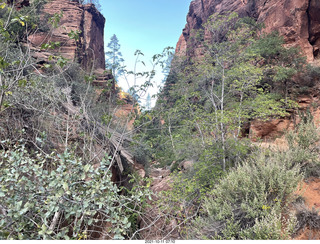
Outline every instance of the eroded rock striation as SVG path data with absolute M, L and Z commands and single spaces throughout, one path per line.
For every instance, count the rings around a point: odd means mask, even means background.
M 53 54 L 59 54 L 71 61 L 74 61 L 82 65 L 87 71 L 94 70 L 105 69 L 104 40 L 104 31 L 105 19 L 99 11 L 95 8 L 94 4 L 81 5 L 77 0 L 52 0 L 44 5 L 41 17 L 42 21 L 47 21 L 50 16 L 62 13 L 62 15 L 57 28 L 53 28 L 48 32 L 38 32 L 29 36 L 28 41 L 30 42 L 32 50 L 34 50 L 34 56 L 39 62 L 43 61 L 47 61 L 49 56 Z M 51 51 L 41 49 L 41 45 L 50 42 L 59 42 L 61 46 Z M 79 33 L 79 38 L 71 39 L 70 32 Z
M 194 0 L 191 3 L 187 19 L 187 23 L 177 44 L 176 53 L 185 54 L 189 56 L 196 56 L 197 44 L 191 43 L 191 37 L 201 28 L 202 24 L 206 22 L 211 15 L 215 13 L 238 12 L 239 16 L 243 17 L 247 16 L 255 19 L 259 22 L 264 23 L 265 27 L 264 31 L 269 33 L 273 31 L 278 31 L 284 38 L 287 45 L 292 46 L 299 46 L 307 57 L 308 62 L 313 62 L 316 58 L 320 57 L 319 51 L 320 47 L 320 0 Z

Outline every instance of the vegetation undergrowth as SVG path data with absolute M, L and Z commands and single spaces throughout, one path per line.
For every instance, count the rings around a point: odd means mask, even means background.
M 285 150 L 265 149 L 253 147 L 249 156 L 235 167 L 223 173 L 221 169 L 210 172 L 201 164 L 196 164 L 193 169 L 186 171 L 177 171 L 171 175 L 173 180 L 170 190 L 162 192 L 158 205 L 164 213 L 169 222 L 173 219 L 177 219 L 179 223 L 183 223 L 179 227 L 179 232 L 183 239 L 191 239 L 290 239 L 301 226 L 301 222 L 289 209 L 299 196 L 295 193 L 299 187 L 302 180 L 310 176 L 310 172 L 314 172 L 314 168 L 319 168 L 319 152 L 317 152 L 317 144 L 319 140 L 319 133 L 310 115 L 302 116 L 302 120 L 295 131 L 288 132 L 286 136 L 289 147 Z M 204 178 L 207 184 L 203 186 L 199 173 L 199 168 L 205 171 Z
M 85 70 L 75 63 L 52 51 L 64 44 L 57 42 L 44 43 L 40 48 L 53 53 L 47 60 L 36 60 L 29 45 L 24 45 L 29 35 L 39 32 L 50 32 L 59 26 L 64 12 L 45 17 L 49 20 L 40 22 L 39 13 L 45 1 L 31 1 L 30 6 L 17 11 L 13 5 L 0 1 L 0 8 L 0 184 L 0 239 L 38 239 L 130 239 L 136 231 L 138 218 L 146 208 L 146 199 L 152 194 L 143 182 L 130 175 L 131 169 L 127 161 L 131 156 L 123 146 L 120 156 L 113 145 L 118 143 L 115 138 L 121 138 L 126 131 L 125 124 L 117 122 L 114 112 L 119 105 L 116 92 L 107 82 L 101 94 L 101 89 L 93 86 L 94 74 L 90 71 Z M 78 40 L 80 32 L 72 31 L 67 35 L 72 39 Z M 45 27 L 40 25 L 45 21 Z
M 295 116 L 301 120 L 294 130 L 286 134 L 287 150 L 263 149 L 251 144 L 249 136 L 250 123 L 256 120 L 265 121 L 297 114 L 296 98 L 314 85 L 320 74 L 319 69 L 305 65 L 305 59 L 296 48 L 285 48 L 283 39 L 277 33 L 261 34 L 262 26 L 249 18 L 239 18 L 238 14 L 213 15 L 198 33 L 191 38 L 200 56 L 189 57 L 175 56 L 171 63 L 170 47 L 152 58 L 152 72 L 128 72 L 121 66 L 122 60 L 118 40 L 114 34 L 110 42 L 107 65 L 114 77 L 100 90 L 93 86 L 96 76 L 60 55 L 53 55 L 46 61 L 39 62 L 32 57 L 31 51 L 24 43 L 29 35 L 37 32 L 50 31 L 58 26 L 64 12 L 48 17 L 47 23 L 42 26 L 37 16 L 42 6 L 39 1 L 33 1 L 30 6 L 18 11 L 1 0 L 0 7 L 0 232 L 0 239 L 135 239 L 144 237 L 144 233 L 158 228 L 158 219 L 166 226 L 174 225 L 173 230 L 161 229 L 158 237 L 166 239 L 175 231 L 184 239 L 287 239 L 302 225 L 299 219 L 315 219 L 314 214 L 294 216 L 288 211 L 288 207 L 297 197 L 294 193 L 303 177 L 320 176 L 320 168 L 318 143 L 320 136 L 310 114 Z M 151 160 L 159 162 L 160 166 L 171 170 L 170 190 L 161 192 L 156 196 L 149 191 L 151 181 L 131 173 L 130 163 L 142 163 L 147 169 Z M 171 64 L 170 72 L 154 109 L 138 111 L 139 95 L 146 93 L 154 78 L 156 65 L 166 66 L 169 59 Z M 115 115 L 115 111 L 126 101 L 119 99 L 119 93 L 124 93 L 113 84 L 120 76 L 133 75 L 135 81 L 141 77 L 146 81 L 141 87 L 134 83 L 125 96 L 132 106 L 132 110 L 123 123 Z M 56 42 L 41 45 L 41 50 L 53 50 L 63 44 Z M 71 39 L 78 40 L 80 32 L 73 31 L 68 34 Z M 134 118 L 134 130 L 128 132 L 126 125 Z M 307 87 L 298 85 L 299 74 L 306 74 L 301 79 Z M 135 55 L 138 63 L 143 53 L 138 50 Z M 179 167 L 188 159 L 190 163 L 188 168 Z M 157 216 L 150 216 L 152 208 L 157 209 Z M 98 1 L 78 1 L 97 3 Z
M 301 91 L 297 91 L 299 74 L 303 73 L 301 80 L 309 81 L 317 77 L 315 69 L 304 65 L 304 58 L 297 49 L 283 47 L 284 42 L 278 33 L 259 35 L 261 27 L 252 20 L 247 18 L 239 19 L 237 14 L 213 15 L 194 39 L 200 58 L 176 57 L 171 64 L 171 71 L 154 110 L 144 112 L 135 122 L 140 131 L 137 138 L 145 143 L 150 159 L 157 161 L 164 167 L 172 166 L 172 182 L 170 190 L 162 193 L 157 205 L 163 212 L 163 217 L 167 223 L 177 222 L 180 236 L 187 239 L 289 239 L 296 230 L 297 222 L 295 215 L 288 212 L 288 206 L 297 198 L 294 193 L 304 178 L 316 173 L 319 166 L 318 133 L 314 123 L 309 115 L 298 115 L 295 100 Z M 249 143 L 246 127 L 253 120 L 265 121 L 288 116 L 288 110 L 301 120 L 294 131 L 287 133 L 286 138 L 288 145 L 288 150 L 261 149 Z M 186 159 L 195 162 L 190 169 L 182 170 L 177 166 Z
M 0 194 L 1 204 L 0 239 L 7 239 L 84 239 L 93 238 L 101 231 L 106 238 L 122 239 L 130 230 L 131 226 L 129 208 L 133 212 L 138 209 L 137 202 L 149 195 L 148 190 L 135 187 L 133 193 L 124 195 L 120 194 L 121 189 L 111 181 L 112 173 L 110 169 L 110 157 L 104 158 L 98 165 L 86 164 L 72 152 L 66 151 L 62 154 L 53 153 L 46 155 L 40 152 L 29 152 L 21 140 L 19 146 L 7 144 L 7 142 L 2 142 L 2 146 L 7 148 L 0 152 L 0 179 L 1 187 Z

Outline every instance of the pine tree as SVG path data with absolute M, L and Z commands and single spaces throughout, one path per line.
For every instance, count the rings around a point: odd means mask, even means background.
M 122 64 L 124 61 L 123 57 L 122 59 L 122 54 L 120 51 L 120 46 L 119 41 L 116 35 L 115 34 L 111 37 L 110 41 L 107 46 L 110 51 L 106 52 L 106 68 L 112 70 L 112 73 L 115 78 L 117 78 L 121 75 L 122 75 L 124 71 L 123 68 Z
M 164 76 L 163 81 L 161 82 L 165 83 L 169 75 L 171 68 L 171 64 L 173 60 L 174 56 L 174 55 L 173 51 L 171 54 L 169 54 L 167 59 L 164 64 L 164 67 L 162 72 Z
M 146 110 L 151 110 L 151 97 L 149 93 L 148 94 L 146 100 Z

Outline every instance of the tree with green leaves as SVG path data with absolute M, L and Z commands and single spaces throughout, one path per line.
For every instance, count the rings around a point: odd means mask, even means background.
M 122 54 L 120 51 L 120 46 L 119 41 L 116 35 L 114 34 L 111 38 L 109 44 L 108 42 L 107 48 L 110 50 L 106 52 L 106 68 L 111 69 L 113 75 L 116 79 L 125 72 L 124 71 L 123 65 L 124 59 L 122 58 Z
M 213 161 L 215 165 L 219 162 L 223 171 L 239 162 L 242 148 L 239 144 L 243 124 L 253 119 L 266 119 L 270 116 L 287 116 L 286 107 L 292 105 L 291 99 L 282 99 L 278 94 L 270 92 L 270 89 L 262 86 L 265 81 L 265 75 L 270 66 L 265 65 L 265 58 L 261 54 L 262 50 L 258 48 L 260 27 L 254 20 L 247 18 L 239 18 L 236 13 L 223 15 L 213 15 L 207 23 L 203 25 L 204 30 L 199 33 L 197 39 L 206 40 L 198 49 L 202 56 L 187 60 L 183 60 L 179 67 L 173 69 L 174 78 L 170 77 L 171 87 L 167 91 L 169 104 L 165 96 L 163 107 L 165 113 L 161 116 L 166 119 L 166 126 L 168 130 L 168 140 L 177 154 L 177 158 L 185 156 L 190 157 L 194 151 L 194 157 L 201 157 L 202 152 L 206 152 L 207 162 Z M 197 151 L 185 149 L 190 147 L 190 143 L 196 144 L 193 148 L 197 148 Z M 210 149 L 212 158 L 208 158 Z M 203 37 L 206 32 L 206 38 Z M 276 74 L 271 77 L 274 78 Z

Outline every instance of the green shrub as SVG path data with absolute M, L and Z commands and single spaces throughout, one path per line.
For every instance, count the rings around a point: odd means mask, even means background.
M 73 154 L 67 151 L 62 154 L 45 155 L 39 152 L 29 153 L 25 146 L 12 146 L 4 144 L 7 149 L 0 151 L 0 208 L 0 239 L 69 239 L 92 238 L 99 236 L 106 238 L 123 239 L 132 226 L 126 214 L 126 210 L 130 204 L 135 206 L 149 193 L 136 189 L 134 195 L 120 196 L 120 190 L 111 180 L 110 162 L 108 158 L 101 161 L 99 165 L 94 166 L 84 162 Z M 103 228 L 109 224 L 110 228 Z
M 193 238 L 236 239 L 256 238 L 269 239 L 280 239 L 279 232 L 277 227 L 281 222 L 280 217 L 284 207 L 293 201 L 292 194 L 301 180 L 300 167 L 291 163 L 291 157 L 287 158 L 283 157 L 282 153 L 276 153 L 260 151 L 256 155 L 228 174 L 205 199 L 203 206 L 203 215 L 194 221 L 193 230 Z M 227 230 L 232 226 L 236 231 Z M 266 226 L 262 223 L 270 223 Z M 260 234 L 258 235 L 258 229 Z
M 9 20 L 7 28 L 6 28 L 10 34 L 10 36 L 13 40 L 18 41 L 25 40 L 29 34 L 31 34 L 37 31 L 48 31 L 49 29 L 47 21 L 40 21 L 40 12 L 43 6 L 48 0 L 35 0 L 30 2 L 30 6 L 25 6 L 19 10 L 17 10 L 13 7 L 12 12 L 11 9 L 12 6 L 8 6 L 0 10 L 0 23 Z
M 302 170 L 307 178 L 311 176 L 318 177 L 320 176 L 320 171 L 319 148 L 319 144 L 320 136 L 317 128 L 314 123 L 313 118 L 309 112 L 304 114 L 300 114 L 301 122 L 296 127 L 295 131 L 290 131 L 286 136 L 289 146 L 289 150 L 286 152 L 287 156 L 291 155 L 292 160 L 292 164 L 301 165 Z
M 289 239 L 295 230 L 295 227 L 297 223 L 297 219 L 294 215 L 290 215 L 287 220 L 283 218 L 281 214 L 277 213 L 277 211 L 271 211 L 271 213 L 260 220 L 256 220 L 255 225 L 251 228 L 243 231 L 241 235 L 241 239 L 258 240 L 274 240 Z

